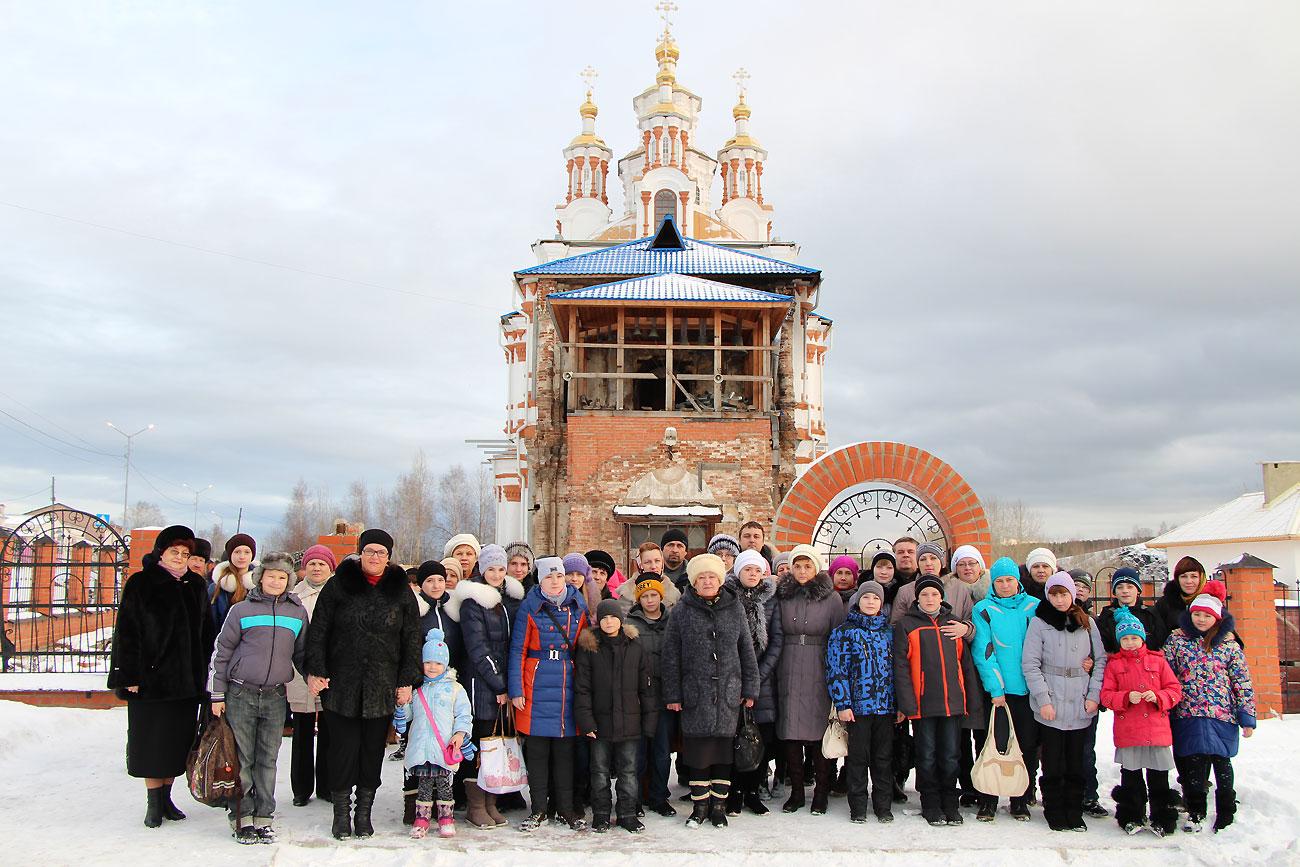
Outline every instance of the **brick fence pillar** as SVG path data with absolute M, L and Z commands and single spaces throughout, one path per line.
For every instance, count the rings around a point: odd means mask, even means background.
M 80 608 L 86 604 L 87 592 L 87 587 L 90 582 L 91 553 L 93 546 L 88 542 L 83 540 L 76 543 L 71 550 L 71 560 L 67 582 L 65 601 L 70 605 Z
M 54 562 L 56 558 L 56 542 L 48 537 L 42 537 L 33 543 L 34 556 L 31 598 L 33 611 L 49 616 L 53 614 L 51 605 L 54 580 Z
M 1244 554 L 1238 560 L 1220 567 L 1230 598 L 1230 609 L 1246 644 L 1245 654 L 1256 697 L 1258 718 L 1263 719 L 1283 712 L 1277 635 L 1276 596 L 1274 584 L 1274 565 L 1248 554 Z
M 319 536 L 317 542 L 331 550 L 337 562 L 341 562 L 346 556 L 357 553 L 358 548 L 359 534 L 332 534 Z
M 162 530 L 158 528 L 150 529 L 146 528 L 138 528 L 130 531 L 130 543 L 128 576 L 137 572 L 143 568 L 143 557 L 152 551 L 157 537 Z

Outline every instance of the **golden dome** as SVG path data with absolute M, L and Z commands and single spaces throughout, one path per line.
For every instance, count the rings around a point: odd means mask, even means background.
M 666 31 L 656 47 L 655 53 L 656 59 L 662 62 L 665 57 L 670 57 L 674 62 L 680 58 L 680 51 L 675 41 Z
M 597 107 L 592 100 L 592 91 L 588 90 L 586 94 L 586 99 L 580 108 L 580 115 L 585 118 L 595 118 L 598 113 Z
M 752 112 L 745 102 L 743 94 L 739 98 L 738 102 L 733 109 L 733 119 L 738 120 L 744 118 L 749 118 Z

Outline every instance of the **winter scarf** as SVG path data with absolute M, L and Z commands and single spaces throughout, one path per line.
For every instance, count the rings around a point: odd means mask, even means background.
M 776 592 L 774 583 L 766 576 L 760 583 L 751 588 L 746 587 L 737 579 L 730 582 L 737 593 L 743 608 L 754 645 L 756 657 L 761 658 L 768 645 L 767 621 L 768 617 L 765 606 Z
M 776 591 L 777 597 L 782 600 L 794 598 L 801 595 L 815 602 L 828 597 L 834 593 L 833 583 L 828 573 L 820 570 L 814 578 L 806 584 L 800 584 L 794 577 L 793 572 L 788 573 L 780 579 Z
M 1080 626 L 1071 615 L 1071 610 L 1061 611 L 1057 610 L 1047 599 L 1039 601 L 1035 614 L 1040 619 L 1056 630 L 1070 632 L 1076 631 Z

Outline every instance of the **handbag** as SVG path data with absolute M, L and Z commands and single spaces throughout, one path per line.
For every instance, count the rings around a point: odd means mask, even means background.
M 480 739 L 479 747 L 479 764 L 477 781 L 480 789 L 491 794 L 506 794 L 521 791 L 528 785 L 528 775 L 522 749 L 516 734 L 506 736 L 503 732 L 502 714 L 499 709 L 497 720 L 491 734 Z
M 993 706 L 989 719 L 988 733 L 984 745 L 971 770 L 971 780 L 975 789 L 990 796 L 1020 797 L 1025 794 L 1030 782 L 1009 710 L 1004 704 L 1002 707 Z M 1001 752 L 997 749 L 995 731 L 995 716 L 999 710 L 1005 713 L 1008 733 L 1006 752 Z
M 822 753 L 825 758 L 832 759 L 848 757 L 848 737 L 847 730 L 844 725 L 839 719 L 832 705 L 828 724 L 822 738 Z
M 194 744 L 187 758 L 186 771 L 187 786 L 194 800 L 209 806 L 222 807 L 232 803 L 237 811 L 242 794 L 238 750 L 233 730 L 223 716 L 214 716 L 205 706 L 202 722 Z
M 448 744 L 444 742 L 422 690 L 416 689 L 422 705 L 442 752 L 445 763 L 450 770 L 456 770 L 463 759 L 462 750 L 455 744 Z
M 737 772 L 751 772 L 760 765 L 765 754 L 765 747 L 761 731 L 753 719 L 750 708 L 743 707 L 739 728 L 734 741 L 734 753 L 733 764 Z

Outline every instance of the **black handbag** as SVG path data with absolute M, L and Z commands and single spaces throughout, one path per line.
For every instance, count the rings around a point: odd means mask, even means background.
M 737 772 L 749 772 L 757 768 L 762 762 L 765 755 L 765 746 L 759 726 L 754 722 L 750 708 L 744 706 L 735 740 L 733 764 Z

